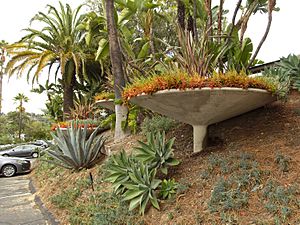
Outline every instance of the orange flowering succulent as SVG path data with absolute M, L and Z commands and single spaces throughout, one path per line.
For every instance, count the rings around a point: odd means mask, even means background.
M 189 75 L 183 72 L 179 72 L 171 73 L 159 76 L 158 75 L 137 80 L 131 84 L 125 87 L 123 94 L 123 98 L 126 103 L 131 98 L 141 94 L 152 94 L 160 90 L 173 89 L 178 89 L 183 90 L 189 88 L 191 89 L 207 87 L 214 88 L 229 87 L 244 88 L 242 89 L 255 88 L 264 89 L 274 94 L 276 90 L 275 84 L 269 82 L 270 81 L 263 77 L 248 77 L 244 72 L 238 73 L 235 71 L 230 71 L 224 74 L 220 73 L 216 73 L 209 77 L 204 77 L 197 74 Z
M 58 127 L 61 128 L 67 128 L 71 127 L 72 121 L 63 121 L 65 122 L 60 122 L 52 124 L 51 129 L 53 131 L 55 131 Z M 77 122 L 78 123 L 74 122 L 73 121 L 73 126 L 76 127 L 80 128 L 84 128 L 86 124 L 85 123 Z M 97 127 L 98 126 L 97 124 L 87 123 L 87 128 L 89 129 L 93 129 Z

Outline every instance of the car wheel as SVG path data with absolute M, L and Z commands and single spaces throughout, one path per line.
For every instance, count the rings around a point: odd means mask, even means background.
M 8 157 L 10 155 L 6 154 L 1 155 L 4 157 Z
M 13 165 L 4 165 L 2 168 L 2 174 L 6 177 L 13 177 L 11 176 L 15 175 L 16 171 L 16 167 Z
M 38 157 L 38 153 L 37 152 L 33 152 L 35 153 L 31 153 L 33 154 L 31 155 L 33 158 L 37 158 Z

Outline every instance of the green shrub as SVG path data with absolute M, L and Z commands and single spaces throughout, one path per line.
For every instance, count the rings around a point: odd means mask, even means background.
M 88 129 L 86 124 L 83 129 L 75 125 L 77 123 L 72 123 L 70 128 L 67 129 L 65 134 L 59 127 L 57 130 L 57 135 L 51 133 L 55 141 L 57 143 L 45 151 L 53 158 L 47 161 L 68 169 L 73 169 L 78 171 L 84 168 L 90 168 L 100 161 L 104 159 L 105 155 L 105 140 L 103 136 L 96 136 L 100 128 L 98 126 L 88 138 Z
M 126 121 L 123 121 L 122 125 L 122 129 L 124 130 L 128 129 L 132 132 L 130 133 L 136 134 L 138 130 L 138 124 L 137 122 L 138 116 L 140 112 L 140 107 L 139 107 L 135 105 L 129 107 L 128 115 L 127 116 Z M 115 126 L 116 117 L 115 113 L 113 113 L 111 114 L 101 122 L 101 125 L 104 127 L 109 127 L 114 130 Z
M 157 131 L 162 132 L 162 131 L 167 132 L 176 125 L 176 122 L 174 120 L 164 116 L 156 115 L 151 118 L 147 117 L 145 118 L 141 125 L 142 134 L 146 135 L 146 134 L 150 133 L 157 132 Z

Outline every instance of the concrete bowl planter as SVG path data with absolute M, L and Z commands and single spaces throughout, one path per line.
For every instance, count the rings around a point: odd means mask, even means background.
M 99 100 L 95 102 L 100 106 L 100 107 L 114 111 L 115 111 L 115 108 L 114 99 L 102 99 L 104 100 Z
M 227 87 L 217 88 L 204 87 L 200 89 L 190 89 L 182 90 L 174 89 L 158 91 L 150 95 L 145 94 L 141 94 L 130 99 L 131 102 L 179 121 L 189 124 L 193 126 L 194 146 L 194 153 L 202 151 L 207 131 L 207 126 L 239 115 L 263 106 L 276 100 L 276 97 L 266 90 L 251 88 L 247 89 Z

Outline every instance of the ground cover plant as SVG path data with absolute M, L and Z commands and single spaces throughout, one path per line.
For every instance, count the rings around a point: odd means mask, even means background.
M 172 128 L 176 126 L 176 121 L 175 121 L 172 119 L 164 116 L 158 115 L 154 115 L 151 117 L 146 117 L 141 124 L 141 133 L 145 135 L 149 132 L 153 132 L 158 131 L 163 132 L 167 132 Z
M 219 74 L 215 73 L 212 77 L 202 77 L 196 74 L 190 75 L 184 72 L 172 72 L 168 74 L 157 76 L 152 76 L 145 78 L 141 78 L 136 80 L 131 84 L 127 85 L 123 93 L 123 99 L 127 101 L 131 98 L 141 94 L 152 94 L 156 92 L 161 90 L 174 89 L 178 89 L 182 90 L 208 87 L 210 88 L 233 87 L 246 89 L 251 88 L 255 88 L 264 89 L 272 93 L 276 93 L 276 84 L 267 78 L 263 77 L 250 77 L 243 73 L 239 73 L 234 71 L 231 71 L 224 74 Z
M 89 225 L 96 224 L 102 225 L 117 224 L 139 224 L 139 218 L 133 213 L 128 211 L 128 206 L 126 202 L 121 201 L 121 197 L 112 193 L 111 189 L 104 180 L 103 165 L 94 168 L 89 170 L 82 170 L 77 173 L 73 173 L 68 170 L 62 170 L 54 165 L 46 162 L 40 163 L 35 173 L 35 177 L 38 178 L 38 183 L 42 189 L 46 186 L 43 192 L 38 192 L 43 199 L 43 202 L 47 204 L 50 209 L 59 217 L 61 224 L 85 224 Z M 93 173 L 93 181 L 91 181 L 90 174 Z M 95 187 L 93 191 L 92 185 Z

